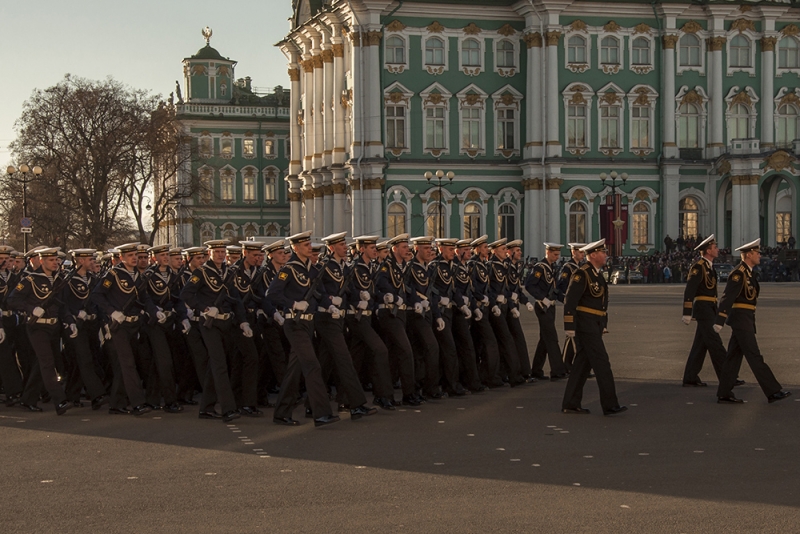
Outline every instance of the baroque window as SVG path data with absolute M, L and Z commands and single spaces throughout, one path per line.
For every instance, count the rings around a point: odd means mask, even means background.
M 699 210 L 697 201 L 694 197 L 688 196 L 680 201 L 679 205 L 680 231 L 680 235 L 685 238 L 698 236 Z
M 481 207 L 478 203 L 470 202 L 464 206 L 463 227 L 463 239 L 475 239 L 482 235 L 481 224 Z
M 679 66 L 687 67 L 700 66 L 701 64 L 701 44 L 699 39 L 696 35 L 687 33 L 682 36 L 679 40 Z
M 516 215 L 515 208 L 512 204 L 507 203 L 499 206 L 497 220 L 497 235 L 500 239 L 505 238 L 511 241 L 516 239 L 515 233 L 516 223 L 515 219 Z
M 587 241 L 586 231 L 587 213 L 587 209 L 585 204 L 581 202 L 575 202 L 570 205 L 569 216 L 569 242 L 574 243 L 586 243 Z
M 635 246 L 648 244 L 649 238 L 649 205 L 645 202 L 639 202 L 633 206 L 632 244 Z
M 798 40 L 794 37 L 790 36 L 786 36 L 779 41 L 778 46 L 778 67 L 784 69 L 800 69 L 800 56 L 798 44 Z

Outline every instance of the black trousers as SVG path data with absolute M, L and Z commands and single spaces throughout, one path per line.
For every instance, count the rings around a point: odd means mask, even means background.
M 143 326 L 149 344 L 150 352 L 148 375 L 150 383 L 148 389 L 154 392 L 151 403 L 160 404 L 159 399 L 163 398 L 165 405 L 171 405 L 177 400 L 175 375 L 171 350 L 167 338 L 167 329 L 172 327 L 172 321 L 168 320 L 164 325 L 155 324 Z
M 141 319 L 134 323 L 127 322 L 120 324 L 112 334 L 109 342 L 113 351 L 112 355 L 117 363 L 111 362 L 114 368 L 114 380 L 112 384 L 112 391 L 120 395 L 123 388 L 132 407 L 140 406 L 146 402 L 145 393 L 142 387 L 142 382 L 136 366 L 136 358 L 135 353 L 138 343 L 137 336 Z
M 563 409 L 575 409 L 580 408 L 585 384 L 591 371 L 594 370 L 600 394 L 600 401 L 603 412 L 607 413 L 609 409 L 617 407 L 619 403 L 616 394 L 615 385 L 608 355 L 605 348 L 601 333 L 592 333 L 578 331 L 576 335 L 576 341 L 577 351 L 572 370 L 568 380 L 562 404 Z
M 488 307 L 482 309 L 483 316 L 480 321 L 473 318 L 471 321 L 471 329 L 473 344 L 479 361 L 478 365 L 481 378 L 483 383 L 490 387 L 500 387 L 504 384 L 499 373 L 499 366 L 500 356 L 498 343 L 491 325 L 491 321 L 487 314 Z
M 182 331 L 182 325 L 176 321 L 174 327 L 166 332 L 167 339 L 173 359 L 173 366 L 177 386 L 176 391 L 177 398 L 183 400 L 191 400 L 199 386 L 198 380 L 192 355 L 187 343 L 186 337 Z
M 216 392 L 213 386 L 213 379 L 210 384 L 211 391 L 206 391 L 206 386 L 204 384 L 208 369 L 208 352 L 204 343 L 201 331 L 203 327 L 201 321 L 190 320 L 191 327 L 188 333 L 183 334 L 194 366 L 194 372 L 209 406 L 214 406 L 217 401 Z M 202 409 L 206 409 L 205 405 Z
M 91 347 L 92 342 L 97 342 L 97 329 L 95 323 L 83 323 L 78 330 L 78 335 L 74 338 L 64 337 L 64 344 L 65 358 L 69 364 L 66 380 L 66 393 L 69 400 L 76 401 L 80 400 L 81 387 L 85 387 L 87 393 L 92 400 L 105 393 L 105 387 L 97 374 L 94 362 L 94 352 Z
M 20 395 L 22 391 L 22 376 L 16 358 L 16 344 L 15 340 L 17 332 L 17 328 L 14 324 L 15 320 L 13 317 L 2 317 L 2 323 L 5 334 L 5 340 L 0 345 L 0 381 L 2 381 L 4 391 L 7 397 L 13 395 Z
M 300 377 L 304 377 L 310 405 L 314 418 L 332 415 L 330 404 L 319 361 L 316 357 L 312 341 L 314 329 L 313 321 L 287 318 L 284 324 L 284 331 L 291 346 L 286 373 L 283 380 L 274 415 L 275 417 L 286 418 L 291 417 L 299 391 Z
M 231 385 L 236 402 L 237 407 L 257 407 L 258 362 L 258 353 L 254 337 L 246 337 L 238 324 L 231 324 L 225 340 L 226 352 L 229 356 Z
M 200 411 L 213 411 L 215 403 L 219 401 L 223 413 L 231 412 L 237 408 L 228 372 L 228 365 L 225 339 L 231 327 L 231 319 L 221 320 L 215 319 L 210 329 L 204 326 L 204 320 L 199 321 L 196 327 L 200 332 L 208 354 L 208 361 L 207 370 L 203 382 L 203 394 L 201 398 Z
M 37 360 L 31 365 L 31 373 L 22 394 L 22 402 L 32 405 L 36 405 L 41 393 L 43 386 L 51 398 L 52 402 L 56 405 L 62 402 L 66 399 L 65 393 L 57 378 L 56 363 L 55 365 L 56 354 L 59 350 L 60 323 L 53 325 L 27 324 L 28 337 Z
M 262 318 L 259 322 L 262 339 L 262 343 L 259 355 L 259 369 L 258 396 L 259 400 L 266 400 L 268 396 L 268 391 L 271 383 L 281 384 L 285 376 L 287 363 L 287 353 L 285 349 L 285 336 L 283 332 L 283 328 L 271 319 L 267 320 Z
M 527 344 L 521 325 L 519 318 L 515 318 L 509 313 L 507 316 L 508 326 L 516 347 L 519 360 L 520 370 L 520 375 L 527 376 L 531 375 L 531 362 Z
M 365 362 L 367 363 L 375 397 L 382 397 L 392 400 L 394 395 L 389 360 L 389 351 L 386 345 L 372 326 L 371 316 L 362 316 L 359 320 L 353 315 L 347 315 L 346 324 L 350 334 L 349 346 L 355 370 L 359 374 Z
M 452 308 L 442 308 L 441 315 L 446 327 L 440 332 L 433 326 L 434 334 L 439 346 L 440 369 L 444 383 L 445 390 L 449 392 L 464 388 L 460 385 L 459 378 L 459 363 L 452 325 L 453 319 L 453 312 Z
M 410 395 L 415 393 L 415 365 L 413 353 L 406 327 L 406 311 L 400 310 L 395 317 L 389 309 L 378 309 L 378 320 L 381 334 L 389 351 L 390 362 L 397 368 L 400 378 L 403 395 Z
M 476 353 L 470 329 L 469 321 L 465 317 L 460 311 L 453 311 L 452 322 L 452 334 L 456 349 L 461 383 L 471 390 L 475 390 L 481 386 L 478 370 Z
M 755 333 L 739 329 L 733 329 L 732 335 L 729 342 L 726 359 L 723 366 L 717 393 L 718 397 L 726 397 L 733 396 L 733 388 L 744 356 L 765 396 L 769 396 L 781 390 L 781 385 L 777 380 L 761 354 L 758 346 Z
M 500 315 L 496 316 L 491 312 L 491 308 L 488 308 L 488 312 L 483 319 L 485 321 L 488 314 L 489 322 L 493 330 L 498 343 L 500 356 L 507 366 L 509 374 L 509 380 L 511 384 L 516 384 L 525 382 L 520 373 L 519 359 L 516 344 L 510 332 L 507 319 L 508 309 L 507 304 L 497 306 L 502 310 Z
M 424 394 L 431 394 L 439 391 L 440 374 L 439 369 L 439 347 L 428 315 L 416 313 L 412 310 L 406 310 L 406 328 L 414 355 L 416 381 L 421 384 Z
M 710 353 L 710 358 L 716 375 L 719 381 L 727 353 L 719 334 L 713 330 L 714 323 L 714 319 L 709 320 L 698 320 L 693 343 L 686 364 L 683 379 L 683 383 L 700 381 L 699 374 L 702 369 L 705 360 L 706 352 Z
M 337 388 L 343 395 L 342 402 L 351 408 L 355 408 L 366 403 L 366 398 L 357 373 L 355 369 L 351 355 L 344 336 L 344 318 L 334 319 L 328 312 L 319 312 L 315 314 L 314 325 L 319 339 L 320 347 L 326 349 L 319 352 L 322 368 L 333 367 L 338 377 Z M 329 359 L 331 364 L 326 364 L 322 359 Z
M 543 369 L 546 358 L 549 362 L 551 374 L 561 375 L 566 373 L 566 368 L 561 356 L 561 352 L 558 343 L 558 336 L 555 324 L 556 314 L 555 305 L 549 306 L 547 310 L 542 310 L 541 306 L 536 304 L 534 309 L 539 323 L 539 329 L 540 335 L 534 356 L 532 367 L 532 376 L 536 377 L 540 377 L 544 375 Z

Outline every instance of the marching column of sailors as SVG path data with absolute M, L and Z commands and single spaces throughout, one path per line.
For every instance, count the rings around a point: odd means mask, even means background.
M 39 400 L 53 402 L 58 416 L 79 405 L 84 391 L 95 411 L 108 404 L 110 413 L 142 415 L 155 409 L 174 414 L 199 403 L 199 418 L 231 421 L 242 416 L 263 417 L 260 407 L 274 407 L 273 422 L 284 425 L 298 425 L 292 414 L 305 392 L 305 414 L 319 427 L 341 420 L 331 409 L 330 385 L 335 385 L 338 409 L 356 420 L 386 410 L 508 386 L 567 379 L 562 412 L 590 413 L 580 405 L 586 379 L 596 375 L 604 415 L 626 411 L 617 400 L 613 375 L 603 340 L 608 324 L 608 287 L 602 273 L 607 259 L 604 239 L 591 244 L 569 243 L 571 258 L 556 271 L 563 244 L 544 243 L 544 257 L 527 272 L 521 260 L 521 241 L 455 240 L 403 234 L 379 243 L 379 236 L 359 236 L 348 246 L 345 232 L 325 237 L 324 246 L 312 243 L 309 231 L 267 244 L 250 240 L 235 246 L 222 239 L 185 249 L 127 243 L 102 254 L 92 249 L 70 250 L 70 269 L 62 265 L 66 256 L 57 248 L 37 247 L 24 256 L 5 246 L 0 247 L 0 377 L 7 405 L 40 412 Z M 770 403 L 788 397 L 759 353 L 755 335 L 755 309 L 759 288 L 751 268 L 758 264 L 759 239 L 740 248 L 742 263 L 731 273 L 722 300 L 718 303 L 714 260 L 719 253 L 712 235 L 697 246 L 701 256 L 691 269 L 684 297 L 683 323 L 698 323 L 682 385 L 705 386 L 699 377 L 707 351 L 720 383 L 717 395 L 720 403 L 741 403 L 733 394 L 742 358 L 746 358 Z M 539 338 L 532 361 L 520 321 L 521 309 L 535 314 L 539 324 Z M 564 351 L 559 348 L 555 309 L 558 302 L 564 303 Z M 726 322 L 734 331 L 726 352 L 718 333 Z M 373 406 L 368 405 L 365 388 L 373 392 Z M 275 406 L 269 402 L 269 393 L 278 393 Z

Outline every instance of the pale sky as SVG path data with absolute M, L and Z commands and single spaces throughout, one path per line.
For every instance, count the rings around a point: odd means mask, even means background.
M 281 51 L 274 46 L 290 29 L 291 0 L 255 0 L 236 2 L 200 0 L 0 0 L 0 63 L 3 67 L 0 89 L 0 165 L 4 168 L 12 159 L 7 145 L 15 138 L 14 123 L 21 114 L 22 106 L 34 89 L 43 89 L 55 85 L 68 73 L 89 79 L 102 80 L 109 76 L 127 85 L 167 97 L 178 79 L 182 84 L 182 59 L 192 55 L 205 44 L 200 30 L 209 25 L 214 32 L 210 43 L 222 55 L 238 62 L 235 71 L 236 78 L 250 77 L 257 88 L 288 87 L 287 62 Z

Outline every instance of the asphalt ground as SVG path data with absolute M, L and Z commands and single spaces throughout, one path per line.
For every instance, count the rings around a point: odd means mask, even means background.
M 404 409 L 315 429 L 309 420 L 294 428 L 275 426 L 270 419 L 240 419 L 231 424 L 197 419 L 195 409 L 176 415 L 155 412 L 139 418 L 75 409 L 58 418 L 50 405 L 41 415 L 0 407 L 0 529 L 4 532 L 604 532 L 800 532 L 799 448 L 800 383 L 798 311 L 800 284 L 763 284 L 757 314 L 758 336 L 763 355 L 781 383 L 795 395 L 769 405 L 745 363 L 739 376 L 748 382 L 735 392 L 748 402 L 742 405 L 716 405 L 714 374 L 708 359 L 701 377 L 709 382 L 709 388 L 681 388 L 681 377 L 695 327 L 680 323 L 682 285 L 655 286 L 611 286 L 608 346 L 620 401 L 631 409 L 616 417 L 602 417 L 594 381 L 587 382 L 584 404 L 593 414 L 580 416 L 559 413 L 565 382 L 541 383 L 430 403 L 419 409 Z M 526 312 L 523 316 L 531 354 L 538 338 L 535 318 Z

